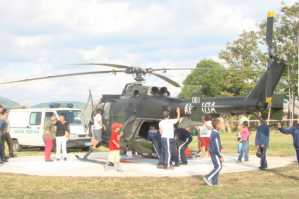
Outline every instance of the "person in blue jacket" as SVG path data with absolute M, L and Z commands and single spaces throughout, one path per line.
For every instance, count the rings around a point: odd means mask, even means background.
M 270 128 L 269 127 L 266 123 L 264 118 L 262 116 L 260 119 L 260 125 L 257 127 L 255 140 L 255 144 L 260 155 L 260 169 L 263 170 L 267 169 L 268 165 L 267 164 L 267 160 L 266 155 L 267 149 L 269 145 Z
M 298 163 L 299 165 L 299 125 L 297 122 L 293 127 L 287 128 L 282 128 L 282 127 L 281 123 L 278 123 L 278 129 L 281 133 L 288 134 L 292 135 L 293 139 L 293 143 L 296 153 L 296 155 Z
M 221 143 L 220 134 L 219 136 L 220 131 L 222 128 L 222 123 L 220 119 L 214 119 L 212 122 L 213 129 L 211 134 L 210 137 L 209 151 L 212 162 L 214 167 L 212 171 L 207 175 L 203 177 L 204 182 L 210 186 L 213 186 L 218 185 L 218 177 L 220 172 L 222 168 L 222 164 L 224 160 L 222 155 L 221 152 L 222 147 Z

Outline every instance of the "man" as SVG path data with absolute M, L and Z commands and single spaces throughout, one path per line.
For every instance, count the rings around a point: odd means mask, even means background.
M 159 128 L 161 136 L 162 154 L 163 168 L 166 169 L 172 168 L 171 162 L 172 158 L 172 153 L 173 155 L 176 151 L 176 147 L 174 137 L 174 125 L 179 122 L 180 118 L 180 108 L 178 107 L 176 111 L 177 115 L 177 118 L 175 119 L 170 119 L 170 112 L 167 110 L 163 111 L 163 118 L 159 123 Z M 159 168 L 162 168 L 160 165 Z
M 61 157 L 62 157 L 65 162 L 67 159 L 67 139 L 69 138 L 70 132 L 69 125 L 67 121 L 65 121 L 65 117 L 64 115 L 60 115 L 59 117 L 59 121 L 56 122 L 56 160 L 59 161 Z M 61 152 L 62 150 L 62 154 Z
M 177 128 L 175 131 L 175 135 L 177 143 L 178 151 L 178 160 L 179 160 L 181 164 L 187 165 L 188 164 L 187 159 L 185 155 L 185 151 L 188 146 L 192 141 L 192 134 L 187 130 L 183 128 Z M 191 132 L 191 129 L 190 130 Z
M 3 111 L 2 113 L 3 109 L 0 110 L 1 111 L 0 114 L 0 164 L 3 164 L 5 161 L 4 144 L 5 146 L 4 141 L 4 134 L 6 127 L 6 122 L 4 118 Z
M 212 171 L 207 175 L 203 177 L 203 180 L 210 186 L 214 186 L 218 185 L 218 177 L 220 172 L 222 168 L 222 164 L 224 161 L 223 157 L 221 153 L 222 148 L 220 136 L 219 134 L 222 128 L 222 124 L 221 120 L 217 118 L 212 121 L 213 130 L 212 131 L 210 138 L 209 150 L 212 162 L 214 167 Z
M 163 164 L 161 156 L 161 136 L 157 128 L 154 124 L 152 124 L 149 129 L 148 134 L 148 140 L 150 140 L 152 142 L 153 146 L 154 149 L 158 158 L 159 162 L 158 161 L 158 166 L 164 165 Z
M 270 128 L 269 127 L 266 123 L 264 118 L 261 115 L 260 120 L 261 125 L 257 127 L 256 134 L 255 143 L 257 150 L 257 154 L 259 154 L 261 160 L 260 161 L 260 169 L 263 170 L 267 169 L 267 163 L 266 154 L 269 143 Z
M 103 125 L 102 118 L 102 110 L 98 109 L 95 114 L 93 118 L 93 128 L 92 145 L 93 149 L 96 149 L 101 142 L 102 140 Z
M 9 154 L 9 158 L 11 158 L 15 157 L 13 151 L 13 142 L 10 135 L 10 127 L 8 119 L 8 114 L 9 114 L 8 110 L 4 108 L 2 112 L 3 112 L 3 116 L 5 121 L 6 121 L 6 128 L 4 132 L 4 144 L 6 141 L 8 148 Z
M 278 129 L 281 133 L 288 134 L 292 135 L 293 139 L 293 143 L 296 153 L 297 161 L 299 165 L 299 125 L 297 122 L 293 127 L 287 128 L 282 128 L 282 127 L 281 123 L 278 123 Z

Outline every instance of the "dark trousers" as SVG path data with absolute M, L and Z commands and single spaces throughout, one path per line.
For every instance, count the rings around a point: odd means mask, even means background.
M 215 154 L 214 153 L 210 153 L 211 159 L 214 167 L 212 171 L 206 176 L 207 180 L 210 181 L 213 185 L 217 185 L 218 183 L 219 174 L 222 168 L 222 164 L 219 157 Z
M 295 147 L 296 153 L 296 155 L 298 163 L 299 165 L 299 147 Z
M 183 141 L 184 140 L 178 140 L 177 144 L 178 146 L 178 157 L 179 161 L 180 161 L 185 164 L 187 164 L 187 159 L 185 155 L 185 150 L 192 141 L 192 138 L 190 137 Z
M 11 137 L 9 133 L 4 133 L 4 140 L 7 144 L 8 146 L 9 156 L 12 157 L 13 157 L 14 153 L 13 155 L 13 143 Z
M 177 153 L 175 141 L 174 139 L 166 138 L 161 138 L 162 151 L 161 156 L 163 164 L 163 165 L 168 167 L 170 166 L 172 161 L 174 161 L 176 165 L 178 162 Z
M 268 167 L 267 162 L 266 156 L 267 148 L 265 147 L 261 147 L 261 156 L 260 160 L 261 158 L 260 162 L 260 166 L 261 168 L 266 169 Z
M 5 144 L 4 146 L 4 138 L 3 134 L 0 133 L 0 160 L 1 162 L 4 161 L 5 157 L 5 153 L 4 148 Z
M 163 164 L 161 156 L 162 156 L 162 149 L 161 142 L 161 138 L 160 134 L 156 133 L 149 133 L 148 135 L 148 139 L 152 142 L 153 146 L 154 149 L 157 156 L 159 160 L 159 164 Z

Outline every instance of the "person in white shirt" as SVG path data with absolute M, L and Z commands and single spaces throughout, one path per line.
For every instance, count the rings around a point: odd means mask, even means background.
M 200 137 L 201 149 L 202 155 L 206 152 L 208 151 L 210 136 L 213 128 L 212 126 L 211 117 L 208 115 L 207 114 L 204 118 L 203 125 L 200 129 Z
M 161 156 L 163 165 L 159 165 L 159 168 L 162 168 L 167 169 L 172 167 L 171 162 L 172 154 L 176 152 L 176 148 L 174 136 L 174 125 L 179 122 L 180 118 L 180 109 L 179 106 L 176 110 L 177 115 L 177 119 L 170 119 L 170 112 L 167 110 L 163 111 L 163 118 L 159 123 L 159 129 L 161 136 L 162 153 Z
M 102 139 L 103 125 L 102 116 L 102 112 L 101 110 L 97 110 L 93 118 L 93 124 L 92 128 L 93 132 L 92 139 L 92 147 L 95 149 L 101 143 Z

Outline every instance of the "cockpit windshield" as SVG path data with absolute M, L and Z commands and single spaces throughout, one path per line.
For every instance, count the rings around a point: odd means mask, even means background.
M 77 110 L 60 110 L 56 112 L 59 114 L 57 115 L 63 115 L 65 116 L 65 120 L 71 124 L 82 124 L 81 113 L 81 111 Z

